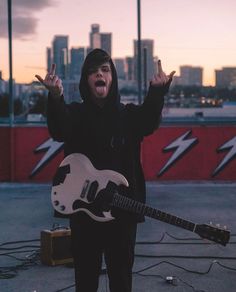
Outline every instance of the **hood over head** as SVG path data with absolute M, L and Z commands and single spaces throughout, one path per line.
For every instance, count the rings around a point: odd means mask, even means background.
M 119 95 L 118 88 L 117 75 L 115 67 L 113 62 L 109 54 L 103 50 L 101 49 L 94 49 L 86 56 L 82 69 L 80 82 L 79 87 L 81 96 L 84 101 L 91 101 L 90 94 L 90 92 L 88 83 L 88 79 L 89 71 L 90 73 L 92 68 L 93 69 L 101 65 L 106 62 L 109 62 L 111 67 L 112 75 L 112 83 L 107 97 L 106 98 L 107 102 L 105 103 L 112 103 L 113 104 L 119 101 Z

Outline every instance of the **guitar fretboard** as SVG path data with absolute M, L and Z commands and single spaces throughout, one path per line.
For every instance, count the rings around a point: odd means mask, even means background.
M 111 205 L 131 212 L 149 217 L 168 223 L 188 230 L 194 232 L 196 226 L 197 225 L 192 222 L 178 217 L 148 206 L 142 203 L 118 194 L 119 193 L 114 193 Z

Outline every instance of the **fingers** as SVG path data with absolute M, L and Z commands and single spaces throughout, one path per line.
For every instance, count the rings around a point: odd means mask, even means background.
M 161 81 L 160 83 L 164 83 L 163 84 L 167 83 L 169 79 L 167 75 L 166 76 L 165 72 L 163 72 L 161 61 L 162 60 L 158 60 L 158 72 L 157 77 L 158 75 Z
M 159 74 L 163 73 L 161 62 L 161 60 L 158 60 L 158 72 Z
M 53 86 L 55 86 L 56 85 L 58 80 L 59 80 L 59 77 L 56 75 L 52 76 L 50 76 L 51 84 Z
M 162 68 L 161 60 L 158 60 L 158 73 L 154 75 L 153 79 L 151 80 L 151 84 L 155 86 L 165 86 L 166 84 L 171 82 L 173 77 L 176 72 L 177 71 L 173 71 L 168 75 L 166 75 Z
M 56 68 L 56 64 L 53 63 L 51 66 L 51 67 L 48 73 L 46 74 L 45 81 L 51 83 L 55 84 L 56 81 L 55 80 L 56 75 L 55 74 Z
M 168 82 L 169 78 L 163 73 L 162 74 L 158 74 L 154 75 L 154 79 L 155 83 L 162 85 L 166 84 Z
M 45 88 L 54 96 L 60 97 L 63 93 L 63 91 L 62 80 L 56 75 L 55 74 L 56 68 L 56 64 L 52 64 L 50 69 L 48 73 L 46 75 L 44 80 L 40 75 L 35 75 L 35 76 L 41 84 L 45 86 Z
M 55 75 L 56 69 L 56 64 L 53 63 L 51 66 L 51 67 L 48 73 L 50 75 Z
M 39 80 L 40 83 L 44 85 L 44 81 L 41 76 L 37 75 L 34 76 Z
M 59 78 L 58 78 L 55 85 L 59 86 L 57 87 L 62 87 L 62 80 Z
M 48 89 L 52 88 L 53 87 L 62 87 L 62 80 L 56 75 L 52 75 L 48 73 L 45 78 L 44 80 L 41 76 L 37 75 L 34 76 L 39 80 L 39 82 L 43 85 Z
M 165 73 L 163 71 L 162 67 L 161 60 L 158 60 L 158 72 L 161 76 L 163 73 L 165 76 Z M 169 79 L 172 79 L 174 75 L 176 72 L 177 71 L 173 71 L 168 75 Z
M 174 75 L 176 72 L 177 71 L 172 71 L 169 75 L 169 79 L 172 79 Z
M 59 89 L 60 93 L 60 97 L 63 93 L 63 91 L 62 80 L 60 79 L 58 79 L 56 83 L 56 85 Z

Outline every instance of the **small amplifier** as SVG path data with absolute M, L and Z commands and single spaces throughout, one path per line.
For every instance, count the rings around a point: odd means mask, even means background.
M 71 247 L 71 230 L 69 229 L 60 229 L 56 230 L 45 230 L 41 231 L 41 263 L 47 265 L 52 266 L 65 264 L 74 262 L 73 261 L 72 256 L 70 251 Z

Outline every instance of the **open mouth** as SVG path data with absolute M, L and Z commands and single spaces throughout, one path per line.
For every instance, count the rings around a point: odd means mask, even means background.
M 97 80 L 95 83 L 95 87 L 96 95 L 101 97 L 105 97 L 107 94 L 107 89 L 106 82 L 103 80 Z
M 101 87 L 106 86 L 106 85 L 105 81 L 101 80 L 99 80 L 95 82 L 95 86 L 97 87 Z

